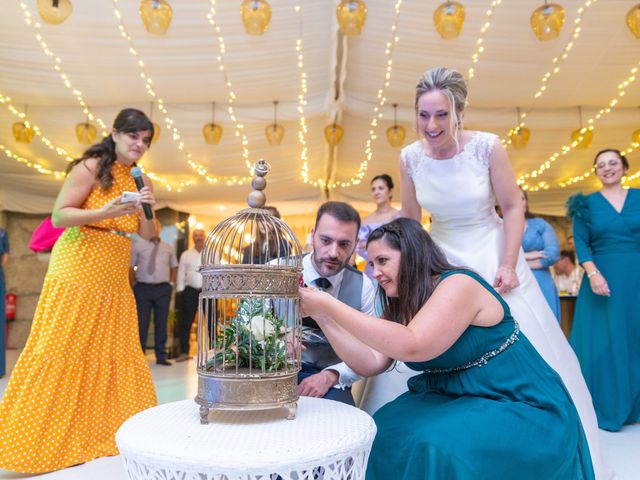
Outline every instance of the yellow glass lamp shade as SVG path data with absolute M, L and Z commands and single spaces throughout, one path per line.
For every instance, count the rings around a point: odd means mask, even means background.
M 578 129 L 572 132 L 571 137 L 573 142 L 578 142 L 575 148 L 578 149 L 587 149 L 590 145 L 592 141 L 593 137 L 593 131 L 586 128 L 581 128 L 583 129 Z
M 268 27 L 272 13 L 271 5 L 265 0 L 244 0 L 241 5 L 240 10 L 241 16 L 246 32 L 251 35 L 263 35 Z
M 155 122 L 152 122 L 153 124 L 154 131 L 153 136 L 151 140 L 151 143 L 154 144 L 158 141 L 159 137 L 160 137 L 161 129 L 160 125 Z
M 537 38 L 541 41 L 546 41 L 554 39 L 558 37 L 564 23 L 565 12 L 563 7 L 557 4 L 550 4 L 546 3 L 532 12 L 530 20 L 532 28 Z
M 156 35 L 164 35 L 170 26 L 173 14 L 172 9 L 167 0 L 142 0 L 139 9 L 139 13 L 147 32 Z
M 465 18 L 465 9 L 463 5 L 457 2 L 447 1 L 439 6 L 434 12 L 433 19 L 436 30 L 442 39 L 453 39 L 458 37 L 462 29 Z
M 97 130 L 95 126 L 88 122 L 84 122 L 76 125 L 75 132 L 78 142 L 82 144 L 91 145 L 94 141 L 97 134 Z
M 72 12 L 72 3 L 68 0 L 37 0 L 37 5 L 39 14 L 42 20 L 48 24 L 57 25 L 62 23 L 69 17 Z
M 222 136 L 223 130 L 221 126 L 217 124 L 213 123 L 208 123 L 203 126 L 203 135 L 206 143 L 210 145 L 216 145 L 219 143 Z
M 640 144 L 640 129 L 636 130 L 632 133 L 632 142 L 639 144 Z
M 367 14 L 367 7 L 363 0 L 355 0 L 351 1 L 347 0 L 342 0 L 336 8 L 336 14 L 340 30 L 345 36 L 353 36 L 358 35 L 361 33 L 365 23 Z
M 26 123 L 20 122 L 15 122 L 12 127 L 12 132 L 15 140 L 20 143 L 30 143 L 33 138 L 35 133 L 32 127 Z
M 640 3 L 631 8 L 628 12 L 626 16 L 626 23 L 629 29 L 635 37 L 640 39 Z
M 271 124 L 266 127 L 265 132 L 268 141 L 270 145 L 280 145 L 282 142 L 284 137 L 285 131 L 284 127 L 278 124 Z
M 529 141 L 531 134 L 530 130 L 525 127 L 518 127 L 512 131 L 509 135 L 509 139 L 510 139 L 513 147 L 517 149 L 525 148 Z
M 389 143 L 392 147 L 399 147 L 403 146 L 406 135 L 406 130 L 401 126 L 395 125 L 388 128 L 386 132 L 387 139 Z
M 330 125 L 326 126 L 324 132 L 326 140 L 329 146 L 333 147 L 338 145 L 342 139 L 344 132 L 343 128 L 339 125 L 335 124 Z

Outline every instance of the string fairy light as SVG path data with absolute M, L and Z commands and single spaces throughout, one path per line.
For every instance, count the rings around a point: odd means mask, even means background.
M 82 92 L 73 86 L 68 74 L 63 70 L 62 59 L 53 52 L 46 42 L 41 31 L 41 24 L 37 21 L 27 5 L 23 2 L 20 3 L 25 18 L 25 22 L 33 28 L 35 32 L 35 37 L 45 54 L 50 57 L 54 58 L 54 70 L 59 73 L 62 80 L 66 88 L 71 90 L 82 109 L 83 114 L 90 120 L 98 122 L 101 128 L 103 137 L 108 135 L 108 129 L 104 121 L 98 116 L 93 114 L 84 99 Z M 35 134 L 48 148 L 54 151 L 68 162 L 72 161 L 73 157 L 63 148 L 54 144 L 48 138 L 43 135 L 41 128 L 28 121 L 25 114 L 17 110 L 14 106 L 10 104 L 10 98 L 0 95 L 0 103 L 4 103 L 10 111 L 22 119 L 33 128 Z M 148 176 L 158 181 L 169 191 L 173 190 L 171 183 L 165 178 L 148 170 L 143 169 Z M 183 182 L 177 187 L 178 191 L 189 182 Z
M 63 148 L 56 145 L 46 137 L 44 135 L 40 127 L 27 119 L 25 112 L 19 111 L 16 107 L 11 104 L 11 99 L 0 92 L 0 103 L 4 105 L 9 111 L 22 120 L 26 125 L 31 127 L 38 138 L 50 149 L 69 163 L 75 159 Z M 166 178 L 152 172 L 141 167 L 141 170 L 154 180 L 159 181 L 166 190 L 171 191 L 175 188 Z M 30 162 L 36 166 L 38 162 Z M 187 182 L 182 182 L 180 186 L 184 185 Z
M 381 110 L 386 102 L 385 90 L 389 87 L 392 75 L 393 63 L 393 53 L 396 45 L 399 41 L 399 36 L 396 34 L 398 21 L 402 4 L 402 0 L 397 0 L 394 7 L 394 20 L 391 29 L 391 38 L 385 45 L 385 51 L 386 65 L 383 86 L 378 90 L 376 106 L 373 109 L 373 113 L 365 149 L 365 159 L 360 163 L 356 174 L 345 180 L 339 180 L 329 183 L 326 182 L 322 179 L 311 180 L 308 176 L 308 166 L 305 174 L 304 165 L 302 172 L 303 180 L 307 183 L 324 188 L 333 189 L 339 186 L 345 188 L 351 187 L 353 185 L 358 185 L 364 177 L 373 155 L 372 145 L 374 140 L 377 138 L 376 133 L 378 122 L 383 116 Z
M 521 113 L 519 120 L 519 124 L 509 130 L 507 137 L 500 139 L 505 147 L 513 143 L 510 138 L 512 134 L 518 133 L 519 130 L 525 127 L 525 118 L 535 107 L 539 99 L 546 91 L 550 79 L 560 71 L 560 64 L 569 57 L 570 53 L 581 33 L 581 26 L 582 18 L 587 9 L 599 0 L 587 0 L 577 11 L 577 16 L 574 22 L 574 28 L 570 38 L 566 43 L 563 49 L 563 53 L 552 59 L 552 67 L 545 73 L 541 79 L 541 84 L 534 95 L 532 103 L 525 111 Z
M 631 183 L 640 178 L 640 169 L 633 174 L 633 175 L 625 177 L 623 180 L 624 186 L 625 188 L 629 188 Z
M 593 167 L 591 167 L 581 174 L 568 178 L 568 179 L 559 181 L 558 184 L 561 188 L 565 188 L 583 181 L 588 179 L 593 172 Z M 640 149 L 640 143 L 632 142 L 626 149 L 621 151 L 622 156 L 626 156 L 631 153 Z M 640 174 L 639 172 L 631 176 L 623 178 L 623 183 L 635 180 Z
M 132 38 L 123 22 L 123 16 L 118 7 L 119 0 L 112 0 L 114 10 L 114 14 L 118 20 L 121 36 L 127 41 L 129 54 L 134 58 L 140 71 L 140 77 L 144 80 L 147 93 L 153 98 L 156 103 L 158 109 L 162 114 L 168 130 L 172 133 L 171 137 L 176 144 L 179 150 L 186 156 L 188 165 L 201 177 L 211 184 L 216 184 L 224 182 L 228 185 L 241 185 L 250 181 L 252 177 L 226 176 L 219 176 L 210 174 L 205 166 L 194 161 L 192 155 L 186 148 L 181 138 L 180 132 L 171 118 L 163 100 L 154 89 L 153 85 L 153 81 L 146 70 L 144 62 L 136 49 Z M 195 182 L 191 180 L 178 187 L 177 191 L 181 192 L 185 187 L 193 185 Z
M 607 115 L 618 105 L 619 99 L 625 95 L 628 87 L 637 80 L 636 74 L 640 65 L 640 61 L 630 69 L 630 75 L 617 86 L 618 91 L 616 95 L 612 98 L 607 107 L 601 108 L 597 114 L 587 120 L 588 127 L 583 127 L 582 133 L 588 129 L 592 131 L 596 128 L 594 125 L 598 120 Z M 554 162 L 559 158 L 566 155 L 578 146 L 583 137 L 579 137 L 569 145 L 563 145 L 560 150 L 555 152 L 543 163 L 536 169 L 520 176 L 517 183 L 522 186 L 525 190 L 532 187 L 526 183 L 526 179 L 536 178 L 551 167 Z
M 36 161 L 29 160 L 16 154 L 6 146 L 0 143 L 0 149 L 7 157 L 12 159 L 26 166 L 35 170 L 44 175 L 52 176 L 57 179 L 60 180 L 64 179 L 66 175 L 64 171 L 57 171 L 46 168 L 45 166 Z
M 226 51 L 224 39 L 222 33 L 221 28 L 216 21 L 216 0 L 210 0 L 210 10 L 208 16 L 209 22 L 214 29 L 217 37 L 218 53 L 217 58 L 219 66 L 219 70 L 223 76 L 228 98 L 228 110 L 230 118 L 233 122 L 235 127 L 235 136 L 241 138 L 242 152 L 242 157 L 251 177 L 254 175 L 253 168 L 250 158 L 248 146 L 249 142 L 244 130 L 244 125 L 239 122 L 233 107 L 233 103 L 237 98 L 233 90 L 232 84 L 227 74 L 225 63 L 225 57 Z
M 490 7 L 485 13 L 487 20 L 483 25 L 480 30 L 480 35 L 476 42 L 476 50 L 471 59 L 472 65 L 468 70 L 467 76 L 470 81 L 475 75 L 475 69 L 473 65 L 476 65 L 479 61 L 480 56 L 484 51 L 484 37 L 486 33 L 489 29 L 491 24 L 489 20 L 494 13 L 496 8 L 500 6 L 502 0 L 493 0 Z
M 18 110 L 11 102 L 11 98 L 0 93 L 0 103 L 4 105 L 11 113 L 22 120 L 25 124 L 27 126 L 32 128 L 35 134 L 46 146 L 68 162 L 72 162 L 73 158 L 64 148 L 57 146 L 44 135 L 41 130 L 40 127 L 29 121 L 25 113 Z
M 44 39 L 41 30 L 41 25 L 36 19 L 25 2 L 21 2 L 20 6 L 25 17 L 25 22 L 33 28 L 35 37 L 38 43 L 46 55 L 54 59 L 54 69 L 60 76 L 66 88 L 70 90 L 82 108 L 83 114 L 93 121 L 97 121 L 102 131 L 103 136 L 108 135 L 108 129 L 105 123 L 100 117 L 96 116 L 92 113 L 85 100 L 81 91 L 73 86 L 69 76 L 63 69 L 62 60 L 59 56 L 55 55 Z
M 304 183 L 312 183 L 309 178 L 308 150 L 306 138 L 308 130 L 304 110 L 306 104 L 307 84 L 307 76 L 304 67 L 303 21 L 301 7 L 301 3 L 294 6 L 295 13 L 299 15 L 299 28 L 298 37 L 296 41 L 297 63 L 300 79 L 300 90 L 298 96 L 298 105 L 297 109 L 299 117 L 298 141 L 301 147 L 300 158 L 302 164 L 301 173 Z

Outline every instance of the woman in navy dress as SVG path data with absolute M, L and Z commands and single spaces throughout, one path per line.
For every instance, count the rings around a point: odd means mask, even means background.
M 638 302 L 640 298 L 640 189 L 624 188 L 621 181 L 629 167 L 628 161 L 618 150 L 608 149 L 598 153 L 594 159 L 595 172 L 602 184 L 602 190 L 588 195 L 576 194 L 567 201 L 568 212 L 572 219 L 576 252 L 585 274 L 578 296 L 570 342 L 579 359 L 584 377 L 591 392 L 600 428 L 616 432 L 626 424 L 637 422 L 640 415 L 640 319 L 638 312 Z

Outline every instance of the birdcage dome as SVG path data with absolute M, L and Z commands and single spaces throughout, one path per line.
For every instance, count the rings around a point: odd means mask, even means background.
M 284 266 L 298 268 L 302 268 L 301 258 L 302 250 L 297 238 L 288 225 L 265 209 L 261 208 L 248 208 L 222 221 L 212 230 L 205 243 L 201 256 L 203 266 L 212 265 L 227 265 L 231 266 L 250 265 L 268 265 L 273 267 Z

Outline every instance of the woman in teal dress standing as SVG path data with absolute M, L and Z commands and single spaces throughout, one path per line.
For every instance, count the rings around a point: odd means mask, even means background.
M 369 459 L 367 480 L 472 479 L 571 480 L 595 478 L 589 451 L 578 413 L 559 375 L 549 367 L 521 332 L 506 303 L 487 282 L 474 272 L 453 267 L 416 220 L 400 218 L 378 228 L 368 238 L 368 251 L 375 277 L 383 291 L 383 319 L 374 318 L 345 306 L 326 293 L 307 287 L 300 289 L 303 310 L 320 324 L 339 356 L 361 375 L 370 376 L 384 371 L 394 359 L 406 362 L 409 367 L 422 373 L 408 380 L 409 391 L 381 408 L 374 416 L 378 430 Z
M 577 256 L 588 281 L 583 281 L 578 296 L 570 342 L 579 359 L 584 377 L 591 392 L 600 429 L 618 431 L 626 424 L 637 422 L 640 416 L 640 317 L 638 313 L 638 304 L 640 297 L 640 190 L 623 188 L 621 180 L 629 168 L 628 160 L 618 150 L 608 149 L 597 153 L 594 162 L 595 172 L 602 184 L 602 190 L 586 196 L 581 194 L 573 195 L 567 202 L 569 216 L 573 219 L 574 238 Z
M 557 237 L 552 226 L 542 218 L 537 217 L 529 211 L 527 191 L 520 189 L 525 207 L 525 229 L 522 240 L 522 246 L 526 260 L 549 306 L 556 318 L 560 322 L 560 302 L 557 290 L 549 268 L 559 260 L 559 247 Z

